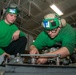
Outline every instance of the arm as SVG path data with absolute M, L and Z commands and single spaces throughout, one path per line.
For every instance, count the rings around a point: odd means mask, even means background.
M 17 40 L 18 39 L 20 34 L 20 30 L 18 30 L 14 32 L 12 36 L 13 41 L 14 40 Z
M 52 55 L 57 54 L 61 55 L 60 59 L 61 58 L 68 56 L 70 53 L 66 47 L 64 47 L 60 48 L 60 49 L 53 52 L 46 53 L 49 54 L 54 54 Z M 46 57 L 40 57 L 37 61 L 38 64 L 43 64 L 47 62 L 48 60 L 48 58 L 54 58 L 51 56 L 52 57 L 48 56 L 50 57 L 44 56 Z
M 33 45 L 31 45 L 30 48 L 30 54 L 39 54 L 39 52 L 37 48 Z
M 13 36 L 12 36 L 14 40 L 16 40 L 21 36 L 25 36 L 25 35 L 22 31 L 18 30 L 14 32 Z
M 65 47 L 64 47 L 60 48 L 60 49 L 53 52 L 46 53 L 49 54 L 57 54 L 61 55 L 61 58 L 68 56 L 70 54 L 69 50 Z M 37 61 L 38 64 L 42 64 L 41 63 L 43 64 L 47 62 L 48 58 L 53 58 L 51 57 L 40 57 Z M 30 50 L 30 54 L 38 54 L 39 53 L 37 48 L 33 45 L 31 45 Z
M 11 25 L 12 30 L 13 34 L 12 38 L 14 39 L 12 40 L 16 40 L 21 36 L 25 36 L 25 35 L 22 31 L 21 32 L 15 24 L 13 25 Z
M 57 54 L 61 55 L 61 58 L 68 56 L 70 54 L 69 50 L 65 47 L 63 47 L 53 52 L 46 53 L 49 54 Z
M 47 45 L 47 43 L 46 38 L 47 40 L 46 35 L 44 32 L 41 32 L 37 37 L 35 40 L 35 43 L 34 41 L 30 47 L 30 54 L 39 54 L 39 50 L 40 50 Z M 42 38 L 43 37 L 45 38 Z

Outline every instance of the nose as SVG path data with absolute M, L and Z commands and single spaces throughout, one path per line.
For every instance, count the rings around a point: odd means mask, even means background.
M 51 30 L 50 32 L 49 30 L 48 34 L 52 34 Z
M 17 17 L 13 16 L 11 17 L 14 19 Z
M 16 15 L 14 13 L 11 17 L 12 19 L 16 19 Z

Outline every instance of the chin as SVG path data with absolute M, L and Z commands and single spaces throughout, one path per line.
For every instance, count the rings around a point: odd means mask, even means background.
M 51 38 L 55 38 L 55 36 L 50 36 Z
M 10 22 L 10 24 L 14 23 L 15 22 Z
M 55 37 L 50 37 L 53 39 Z
M 55 37 L 51 36 L 49 37 L 53 38 Z

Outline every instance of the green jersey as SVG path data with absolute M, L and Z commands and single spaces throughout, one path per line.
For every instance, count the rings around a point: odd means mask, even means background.
M 62 43 L 62 47 L 66 47 L 69 51 L 71 55 L 75 47 L 75 32 L 73 28 L 68 24 L 66 24 L 66 26 L 62 28 L 61 29 L 57 36 L 54 38 L 49 37 L 49 35 L 44 31 L 42 31 L 36 39 L 34 43 L 33 41 L 33 45 L 39 50 L 43 49 L 42 48 L 47 46 L 50 47 L 54 45 L 58 42 L 61 42 Z
M 1 47 L 6 47 L 10 44 L 12 40 L 12 36 L 15 31 L 19 30 L 15 24 L 12 24 L 10 25 L 4 22 L 6 21 L 2 20 L 0 22 L 0 55 L 4 53 L 4 50 L 1 49 Z M 21 30 L 20 32 L 20 36 L 25 36 L 25 35 Z

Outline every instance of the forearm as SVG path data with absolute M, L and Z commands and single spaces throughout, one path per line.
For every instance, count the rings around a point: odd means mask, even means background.
M 37 48 L 33 45 L 31 45 L 30 48 L 30 54 L 38 54 L 39 53 Z
M 61 58 L 65 57 L 69 55 L 70 55 L 70 54 L 69 50 L 65 47 L 63 47 L 53 52 L 49 52 L 48 54 L 57 54 L 61 55 Z
M 36 49 L 37 51 L 37 48 L 33 45 L 31 45 L 30 48 L 30 50 Z
M 20 34 L 20 30 L 15 31 Z

